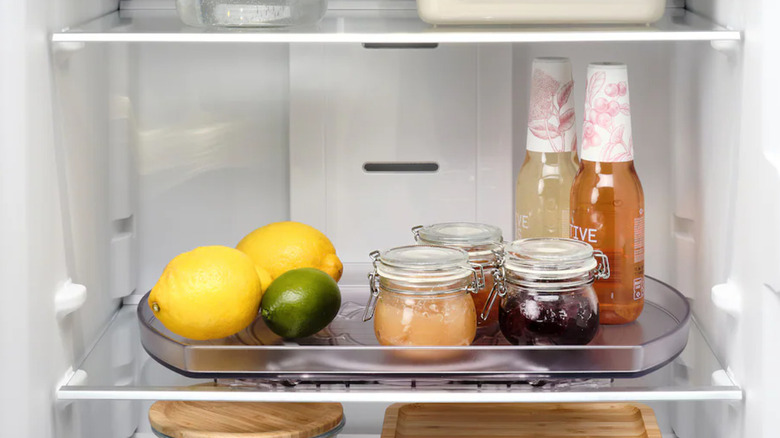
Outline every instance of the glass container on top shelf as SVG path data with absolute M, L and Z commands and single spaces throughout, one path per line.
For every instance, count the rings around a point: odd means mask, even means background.
M 327 10 L 327 0 L 176 0 L 176 6 L 179 16 L 184 23 L 191 26 L 244 27 L 273 27 L 315 24 L 321 20 Z

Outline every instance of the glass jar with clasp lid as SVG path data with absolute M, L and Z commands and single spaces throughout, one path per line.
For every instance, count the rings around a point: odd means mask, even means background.
M 589 343 L 597 334 L 599 327 L 598 299 L 593 286 L 594 281 L 608 278 L 610 274 L 607 256 L 585 243 L 577 240 L 560 238 L 532 238 L 515 241 L 506 246 L 503 268 L 505 282 L 490 296 L 489 303 L 500 297 L 499 314 L 499 326 L 504 336 L 510 343 L 518 345 L 583 345 Z
M 487 306 L 488 297 L 497 285 L 502 281 L 500 267 L 503 254 L 503 239 L 501 229 L 495 226 L 480 223 L 461 222 L 441 223 L 426 226 L 416 226 L 411 229 L 418 244 L 437 245 L 462 249 L 468 253 L 470 263 L 479 269 L 481 280 L 480 289 L 473 297 L 478 319 L 478 328 L 489 331 L 497 329 L 498 315 L 498 309 Z
M 476 334 L 476 314 L 472 297 L 481 287 L 478 270 L 469 264 L 467 253 L 461 249 L 424 245 L 414 245 L 394 248 L 383 252 L 375 251 L 371 253 L 374 269 L 369 275 L 371 294 L 362 320 L 367 321 L 373 318 L 375 335 L 380 344 L 395 346 L 465 346 L 471 344 Z

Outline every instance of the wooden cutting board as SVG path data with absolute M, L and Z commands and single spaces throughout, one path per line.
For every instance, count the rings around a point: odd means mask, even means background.
M 309 438 L 329 432 L 338 426 L 343 418 L 343 409 L 339 403 L 278 403 L 158 401 L 151 406 L 149 413 L 150 425 L 157 431 L 172 438 L 226 438 L 230 437 L 253 438 Z
M 386 411 L 381 438 L 422 438 L 447 437 L 492 438 L 497 437 L 508 438 L 577 437 L 600 438 L 632 437 L 641 438 L 662 438 L 653 410 L 646 405 L 630 403 L 503 403 L 486 403 L 482 404 L 396 404 L 389 407 Z

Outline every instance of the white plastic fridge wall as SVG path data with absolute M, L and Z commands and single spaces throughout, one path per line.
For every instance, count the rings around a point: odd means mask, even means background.
M 462 218 L 487 218 L 511 233 L 511 187 L 522 156 L 528 61 L 538 54 L 573 56 L 580 81 L 577 110 L 581 108 L 583 64 L 590 59 L 622 59 L 630 64 L 638 168 L 647 194 L 648 272 L 674 285 L 692 298 L 695 312 L 717 350 L 746 392 L 745 406 L 716 403 L 676 404 L 675 429 L 679 436 L 748 437 L 771 436 L 772 413 L 780 409 L 775 333 L 780 331 L 778 236 L 770 231 L 780 218 L 779 148 L 773 140 L 778 111 L 775 107 L 780 67 L 767 41 L 778 41 L 780 11 L 773 0 L 690 0 L 687 7 L 745 32 L 745 45 L 731 53 L 712 50 L 704 43 L 524 45 L 492 47 L 484 59 L 476 46 L 447 47 L 416 53 L 370 52 L 358 46 L 320 46 L 344 65 L 335 65 L 323 56 L 322 72 L 295 70 L 311 59 L 295 57 L 296 50 L 313 50 L 315 46 L 257 45 L 91 45 L 69 54 L 67 45 L 49 57 L 46 33 L 117 8 L 115 1 L 29 1 L 0 3 L 2 161 L 1 271 L 10 299 L 0 318 L 0 344 L 10 356 L 0 361 L 0 374 L 6 377 L 0 419 L 8 436 L 62 437 L 129 436 L 144 418 L 139 405 L 128 402 L 55 404 L 54 390 L 71 365 L 79 362 L 124 295 L 149 289 L 169 257 L 200 244 L 234 244 L 248 229 L 268 221 L 289 218 L 315 221 L 332 235 L 346 262 L 361 262 L 367 250 L 407 241 L 411 219 L 433 222 L 438 204 L 391 197 L 393 209 L 380 208 L 382 183 L 372 209 L 351 210 L 346 190 L 365 181 L 350 159 L 321 154 L 328 141 L 309 142 L 290 135 L 286 125 L 325 118 L 328 136 L 358 133 L 341 153 L 379 161 L 367 153 L 385 151 L 392 160 L 429 152 L 429 159 L 461 165 L 456 186 L 420 185 L 434 193 L 451 194 L 453 206 L 474 204 Z M 317 81 L 292 82 L 293 77 L 322 76 L 334 90 L 352 89 L 337 72 L 354 73 L 355 86 L 385 92 L 377 99 L 353 92 L 351 102 L 331 94 L 338 108 L 305 108 L 302 114 L 295 97 L 321 96 Z M 54 305 L 68 277 L 87 287 L 86 304 L 70 316 L 67 298 Z M 491 158 L 506 170 L 488 176 L 505 182 L 486 186 L 473 165 L 485 148 L 499 148 Z M 133 360 L 119 344 L 115 361 L 106 368 L 118 385 L 126 384 Z M 408 133 L 435 140 L 403 155 L 402 144 L 385 137 Z M 327 189 L 327 211 L 306 211 L 306 192 Z M 413 102 L 419 114 L 453 117 L 464 125 L 406 117 Z M 331 168 L 326 177 L 310 179 L 319 187 L 307 187 L 295 172 Z M 423 57 L 438 50 L 450 66 L 463 68 L 443 70 Z M 373 124 L 350 130 L 357 108 L 364 109 Z M 505 66 L 489 73 L 506 78 L 490 84 L 478 73 L 494 63 Z M 383 226 L 352 233 L 343 224 L 352 222 Z M 482 195 L 507 201 L 495 207 L 478 208 Z M 370 64 L 380 57 L 399 57 L 375 72 Z M 396 183 L 408 191 L 419 181 L 411 178 Z M 386 82 L 371 83 L 370 73 L 378 73 Z M 420 97 L 402 93 L 416 84 Z M 438 141 L 453 141 L 452 152 Z M 457 129 L 459 139 L 444 136 Z M 306 164 L 306 157 L 325 160 Z M 396 212 L 415 212 L 414 219 Z M 319 156 L 305 153 L 319 147 Z
M 744 30 L 744 45 L 737 50 L 722 53 L 679 51 L 676 55 L 676 91 L 681 106 L 674 110 L 679 122 L 676 132 L 677 141 L 696 146 L 678 150 L 678 160 L 697 161 L 695 174 L 676 174 L 676 190 L 680 190 L 675 207 L 675 222 L 681 225 L 678 234 L 678 278 L 686 277 L 696 292 L 693 307 L 716 352 L 745 392 L 743 406 L 723 406 L 719 409 L 708 409 L 700 404 L 679 412 L 680 416 L 695 416 L 698 436 L 772 436 L 776 434 L 774 419 L 780 410 L 780 355 L 775 337 L 780 330 L 780 268 L 780 239 L 774 230 L 780 218 L 780 148 L 774 139 L 779 112 L 776 104 L 780 91 L 776 78 L 780 71 L 775 42 L 780 40 L 780 4 L 772 1 L 689 0 L 688 7 L 721 22 Z M 685 111 L 686 102 L 696 102 Z M 690 228 L 683 224 L 690 219 Z
M 62 197 L 67 192 L 59 176 L 55 145 L 63 140 L 54 122 L 59 116 L 54 88 L 55 66 L 51 59 L 49 33 L 68 24 L 93 18 L 118 8 L 117 0 L 25 0 L 0 3 L 0 243 L 0 275 L 5 286 L 4 301 L 9 304 L 0 310 L 0 373 L 5 383 L 0 395 L 0 422 L 3 436 L 47 438 L 57 436 L 69 438 L 81 436 L 72 432 L 80 421 L 69 406 L 55 404 L 55 390 L 68 369 L 80 360 L 114 313 L 119 302 L 101 291 L 108 276 L 104 263 L 89 264 L 82 256 L 79 267 L 68 262 L 67 252 L 79 251 L 85 255 L 105 258 L 104 245 L 97 250 L 89 245 L 90 240 L 104 240 L 108 235 L 105 222 L 95 222 L 93 233 L 86 235 L 71 236 L 62 220 L 62 209 L 66 207 L 91 211 L 106 208 L 106 203 L 94 198 L 105 186 L 99 184 L 76 194 L 79 198 L 67 203 Z M 80 146 L 82 169 L 100 161 L 102 140 L 108 127 L 104 109 L 107 103 L 105 85 L 109 70 L 97 51 L 89 51 L 68 69 L 80 84 L 90 83 L 72 104 L 87 109 L 80 115 L 86 117 L 70 133 L 73 139 L 84 140 Z M 74 318 L 57 319 L 55 297 L 72 277 L 91 286 L 89 299 Z M 60 310 L 67 310 L 74 301 L 61 300 Z M 94 184 L 103 178 L 87 178 Z
M 696 197 L 712 185 L 730 186 L 732 178 L 707 181 L 707 187 L 678 181 L 677 173 L 699 172 L 698 143 L 672 138 L 679 119 L 696 110 L 697 99 L 675 100 L 677 63 L 689 64 L 679 51 L 724 58 L 705 43 L 584 43 L 529 45 L 442 45 L 434 49 L 367 49 L 359 44 L 237 45 L 223 44 L 113 44 L 106 49 L 90 46 L 67 61 L 72 64 L 91 51 L 101 51 L 113 67 L 104 90 L 111 104 L 101 102 L 93 110 L 109 112 L 108 130 L 93 142 L 67 136 L 63 151 L 75 263 L 103 273 L 102 283 L 91 280 L 86 287 L 117 297 L 148 292 L 169 259 L 196 246 L 213 244 L 234 245 L 247 232 L 270 221 L 291 219 L 313 224 L 330 236 L 346 264 L 344 284 L 364 283 L 369 250 L 412 243 L 411 225 L 447 220 L 483 221 L 501 226 L 507 238 L 512 236 L 514 178 L 523 158 L 530 63 L 534 56 L 570 56 L 575 67 L 577 111 L 581 113 L 586 65 L 590 60 L 621 60 L 630 66 L 636 162 L 646 193 L 647 272 L 695 297 L 697 285 L 689 277 L 703 268 L 677 245 L 681 232 L 694 233 L 692 222 L 683 231 L 673 213 L 679 196 Z M 113 436 L 120 436 L 136 424 L 146 426 L 138 403 L 120 402 L 107 404 L 79 403 L 84 434 L 110 433 L 97 418 L 109 418 Z M 81 89 L 95 84 L 64 70 L 58 80 L 65 131 L 72 130 L 90 110 Z M 362 167 L 365 162 L 432 162 L 441 165 L 437 174 L 366 173 Z M 105 371 L 118 385 L 132 378 L 132 368 L 121 361 Z M 728 217 L 729 202 L 708 202 L 716 220 Z M 725 121 L 713 129 L 726 139 L 736 125 Z M 739 86 L 727 79 L 720 91 L 734 97 Z M 727 168 L 733 163 L 725 156 L 715 162 Z M 700 248 L 692 236 L 682 235 L 684 242 Z M 724 151 L 733 150 L 733 144 L 723 142 Z
M 502 226 L 506 238 L 513 236 L 513 180 L 523 158 L 529 68 L 533 56 L 556 55 L 572 56 L 578 83 L 574 96 L 581 108 L 585 70 L 589 59 L 625 60 L 630 66 L 637 164 L 647 197 L 647 235 L 655 237 L 647 252 L 647 270 L 662 280 L 672 279 L 674 241 L 671 228 L 673 150 L 670 133 L 673 45 L 645 43 L 620 44 L 470 45 L 445 44 L 433 49 L 367 49 L 358 44 L 242 45 L 138 45 L 128 50 L 137 61 L 132 113 L 137 142 L 133 154 L 138 177 L 138 198 L 133 217 L 137 225 L 139 278 L 135 293 L 145 293 L 154 284 L 166 262 L 179 253 L 206 244 L 235 245 L 245 233 L 267 222 L 289 218 L 315 225 L 332 239 L 346 265 L 345 280 L 363 283 L 370 250 L 412 243 L 411 225 L 450 220 L 482 221 Z M 441 168 L 435 173 L 369 173 L 362 170 L 365 162 L 421 162 L 437 162 Z M 123 196 L 128 187 L 120 186 L 115 196 Z

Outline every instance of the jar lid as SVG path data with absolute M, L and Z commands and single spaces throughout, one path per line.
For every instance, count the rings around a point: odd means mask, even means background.
M 501 229 L 495 226 L 481 223 L 459 222 L 452 222 L 450 223 L 442 223 L 419 227 L 413 229 L 418 240 L 423 243 L 456 247 L 466 249 L 493 249 L 500 246 L 503 240 Z
M 562 238 L 530 238 L 514 241 L 505 248 L 505 269 L 517 274 L 534 276 L 540 278 L 563 278 L 585 274 L 596 269 L 599 265 L 594 257 L 594 251 L 590 244 L 577 240 Z
M 377 273 L 382 277 L 413 282 L 427 282 L 452 280 L 472 275 L 473 269 L 468 261 L 468 253 L 458 248 L 426 245 L 409 245 L 384 251 L 375 256 Z

